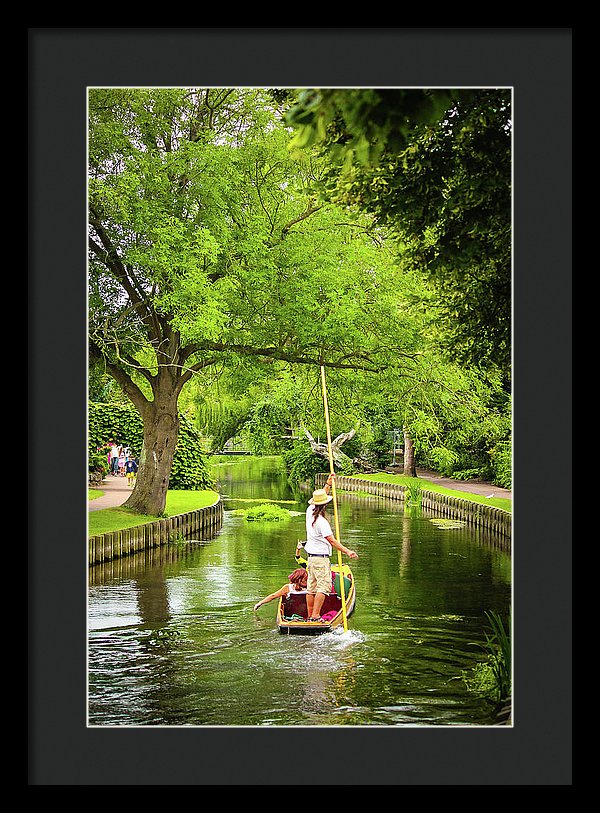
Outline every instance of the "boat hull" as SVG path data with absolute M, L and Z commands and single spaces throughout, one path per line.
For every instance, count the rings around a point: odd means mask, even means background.
M 321 611 L 323 615 L 334 611 L 335 615 L 328 620 L 323 622 L 307 621 L 306 595 L 292 595 L 288 598 L 279 600 L 277 612 L 277 625 L 281 634 L 317 635 L 331 631 L 344 623 L 342 603 L 340 595 L 335 593 L 330 593 L 325 599 Z M 350 616 L 355 606 L 356 594 L 354 577 L 348 566 L 344 564 L 343 571 L 347 588 L 345 595 L 346 617 Z M 339 573 L 339 565 L 332 565 L 332 573 Z

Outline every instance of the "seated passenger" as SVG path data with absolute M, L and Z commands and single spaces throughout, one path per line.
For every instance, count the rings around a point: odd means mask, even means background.
M 255 604 L 253 609 L 256 611 L 260 606 L 280 597 L 286 597 L 291 594 L 299 594 L 306 593 L 307 579 L 307 572 L 304 568 L 299 567 L 290 574 L 288 583 L 277 591 L 264 598 Z

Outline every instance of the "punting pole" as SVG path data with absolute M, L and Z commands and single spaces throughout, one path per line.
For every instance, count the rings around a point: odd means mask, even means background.
M 327 438 L 330 472 L 333 476 L 335 473 L 334 468 L 330 425 L 325 373 L 324 365 L 320 366 L 325 418 L 326 422 Z M 339 578 L 342 606 L 342 611 L 344 631 L 348 631 L 345 589 L 343 573 L 342 552 L 338 549 Z M 339 524 L 339 519 L 337 506 L 335 476 L 332 480 L 332 492 L 334 512 L 335 534 L 336 538 L 341 544 Z

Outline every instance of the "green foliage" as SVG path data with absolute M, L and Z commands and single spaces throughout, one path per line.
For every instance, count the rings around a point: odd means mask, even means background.
M 278 522 L 290 520 L 291 516 L 290 511 L 272 503 L 266 503 L 247 509 L 237 509 L 234 513 L 245 517 L 246 521 L 263 522 Z
M 327 461 L 313 452 L 308 442 L 300 440 L 294 442 L 282 455 L 288 474 L 289 479 L 292 484 L 297 485 L 303 483 L 308 483 L 314 488 L 316 474 L 329 471 Z
M 454 327 L 468 323 L 454 297 L 455 284 L 471 305 L 466 315 L 474 318 L 495 294 L 480 303 L 479 277 L 488 288 L 494 267 L 503 273 L 506 132 L 496 133 L 507 108 L 493 107 L 499 96 L 449 98 L 446 92 L 328 91 L 317 98 L 309 91 L 298 101 L 307 107 L 304 123 L 321 127 L 319 141 L 343 162 L 349 150 L 353 157 L 340 174 L 328 155 L 288 150 L 289 134 L 277 119 L 275 98 L 286 103 L 293 93 L 241 88 L 91 89 L 90 93 L 90 234 L 97 247 L 90 252 L 90 339 L 102 361 L 90 376 L 91 400 L 111 401 L 122 391 L 147 414 L 159 403 L 158 382 L 165 369 L 166 391 L 181 383 L 196 425 L 215 450 L 242 430 L 257 453 L 286 451 L 286 430 L 303 422 L 323 435 L 318 366 L 321 358 L 346 368 L 328 371 L 333 434 L 360 425 L 351 453 L 385 462 L 385 431 L 406 425 L 414 436 L 418 463 L 450 472 L 492 469 L 505 477 L 509 428 L 497 418 L 504 406 L 492 403 L 492 386 L 475 367 L 461 379 L 450 365 L 443 369 L 437 349 L 455 328 L 440 329 L 439 314 L 453 314 Z M 184 485 L 198 480 L 190 458 L 172 475 Z M 299 452 L 289 469 L 311 475 L 311 462 Z M 441 111 L 458 102 L 457 112 L 441 125 Z M 106 371 L 123 389 L 106 388 Z M 494 175 L 494 146 L 502 146 Z M 490 267 L 476 266 L 483 253 Z M 473 179 L 464 171 L 471 161 Z
M 511 196 L 512 155 L 511 134 L 511 93 L 505 90 L 437 90 L 311 89 L 302 91 L 285 118 L 297 131 L 289 146 L 296 149 L 319 143 L 333 165 L 320 187 L 324 198 L 339 203 L 356 204 L 396 233 L 401 261 L 422 272 L 432 286 L 428 306 L 431 316 L 431 332 L 448 355 L 464 364 L 501 368 L 507 381 L 510 375 L 511 318 Z
M 118 402 L 122 400 L 122 394 L 115 382 L 107 372 L 104 365 L 93 358 L 89 358 L 88 371 L 88 400 L 95 402 L 104 403 L 112 401 Z
M 103 476 L 107 473 L 109 469 L 107 457 L 107 454 L 102 452 L 92 452 L 88 458 L 88 468 L 89 472 L 98 472 Z
M 376 377 L 355 374 L 342 389 L 337 381 L 332 396 L 340 400 L 359 428 L 355 440 L 360 443 L 360 450 L 352 456 L 363 458 L 380 469 L 390 464 L 393 445 L 393 430 L 398 432 L 398 445 L 402 445 L 404 427 L 412 438 L 417 465 L 451 477 L 479 477 L 505 486 L 506 478 L 499 482 L 492 464 L 492 450 L 498 447 L 504 450 L 509 464 L 511 429 L 511 401 L 502 388 L 501 378 L 497 374 L 465 369 L 443 360 L 423 343 L 421 352 L 410 359 L 403 359 L 401 365 L 389 368 L 384 375 Z
M 88 449 L 90 457 L 99 450 L 107 448 L 109 442 L 114 441 L 119 444 L 128 445 L 138 460 L 143 442 L 143 426 L 138 412 L 131 404 L 101 403 L 89 402 L 88 407 Z
M 413 438 L 418 465 L 438 471 L 442 475 L 460 479 L 483 478 L 501 485 L 491 464 L 490 452 L 501 442 L 510 445 L 511 429 L 510 398 L 503 392 L 501 378 L 497 375 L 465 370 L 453 364 L 442 364 L 428 360 L 419 374 L 421 385 L 419 390 L 413 390 L 405 406 L 403 419 Z
M 512 485 L 512 446 L 511 441 L 507 440 L 498 442 L 489 452 L 490 457 L 493 482 L 504 488 L 511 489 Z
M 217 452 L 224 448 L 227 441 L 236 436 L 249 418 L 251 406 L 246 398 L 242 397 L 238 400 L 221 390 L 214 394 L 209 391 L 203 393 L 196 400 L 194 404 L 196 425 L 201 429 L 202 434 L 209 438 L 211 452 Z
M 286 446 L 285 431 L 290 421 L 290 415 L 285 406 L 270 398 L 258 402 L 252 409 L 250 415 L 244 426 L 245 433 L 249 439 L 252 451 L 256 454 L 263 455 L 276 454 L 282 451 Z
M 473 469 L 459 470 L 455 470 L 452 475 L 454 479 L 461 480 L 469 480 L 479 478 L 481 474 L 481 470 L 477 468 L 471 468 Z
M 143 443 L 143 425 L 138 412 L 131 404 L 99 404 L 89 402 L 88 407 L 88 447 L 90 460 L 94 459 L 107 445 L 110 440 L 129 446 L 139 461 Z M 180 415 L 180 431 L 174 457 L 169 487 L 173 489 L 200 490 L 210 488 L 213 483 L 202 453 L 200 437 L 186 416 Z
M 241 427 L 243 435 L 253 452 L 258 455 L 280 454 L 288 448 L 291 442 L 291 430 L 299 422 L 303 407 L 301 392 L 294 374 L 283 369 L 270 370 L 270 375 L 265 375 L 264 370 L 255 370 L 251 381 L 246 384 L 246 392 L 247 416 Z
M 390 464 L 392 460 L 391 448 L 389 430 L 383 425 L 374 425 L 372 431 L 361 450 L 362 456 L 366 458 L 374 467 L 384 468 Z
M 209 472 L 202 450 L 200 437 L 189 420 L 184 416 L 180 415 L 180 426 L 178 440 L 175 451 L 169 484 L 171 489 L 184 490 L 203 490 L 213 486 L 214 482 Z
M 446 89 L 429 90 L 377 89 L 365 89 L 355 90 L 318 88 L 299 91 L 295 102 L 285 114 L 285 123 L 297 130 L 290 142 L 290 149 L 295 150 L 323 143 L 329 147 L 334 160 L 346 167 L 351 166 L 355 158 L 361 165 L 373 165 L 381 161 L 384 151 L 395 152 L 405 147 L 417 126 L 436 123 L 457 98 L 468 99 L 472 92 Z
M 405 483 L 405 503 L 410 506 L 421 506 L 422 502 L 422 488 L 421 483 L 417 480 L 411 480 Z
M 501 703 L 511 698 L 512 686 L 512 675 L 511 668 L 512 660 L 510 622 L 507 630 L 498 612 L 486 612 L 486 616 L 491 627 L 491 635 L 486 633 L 486 644 L 481 647 L 487 654 L 486 660 L 476 665 L 470 673 L 463 672 L 463 678 L 469 690 L 495 703 Z
M 335 468 L 337 473 L 343 476 L 349 476 L 355 473 L 356 470 L 353 462 L 351 458 L 340 451 L 340 459 L 336 461 Z

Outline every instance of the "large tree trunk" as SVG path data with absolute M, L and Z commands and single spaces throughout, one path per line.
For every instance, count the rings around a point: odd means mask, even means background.
M 177 392 L 171 387 L 155 387 L 155 400 L 146 403 L 143 407 L 144 440 L 140 458 L 139 469 L 134 489 L 124 506 L 142 513 L 157 516 L 164 512 L 169 481 L 179 430 L 179 417 L 177 403 Z
M 408 429 L 405 426 L 403 430 L 404 440 L 404 462 L 403 475 L 411 477 L 417 477 L 413 443 Z

